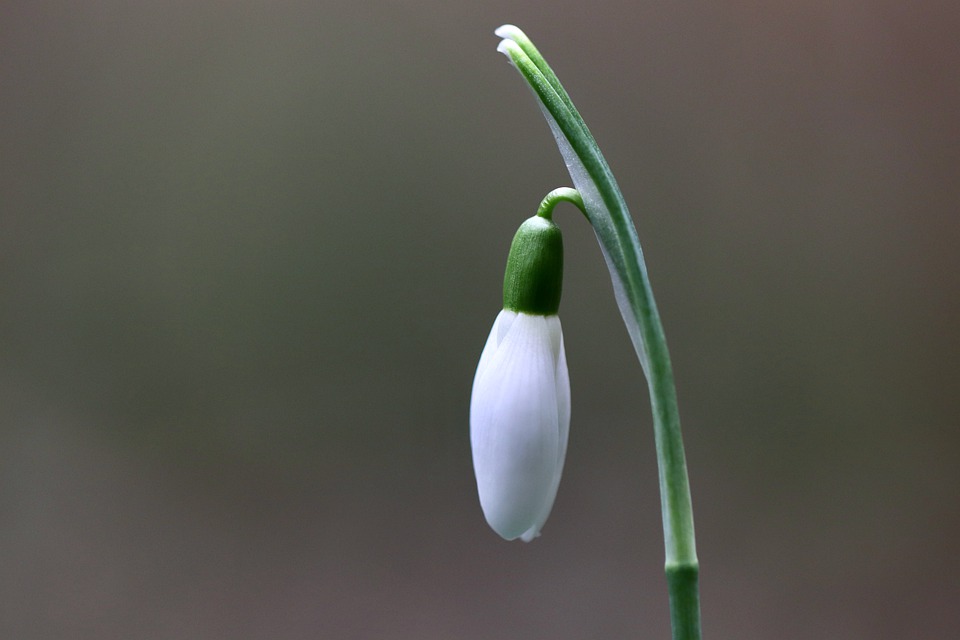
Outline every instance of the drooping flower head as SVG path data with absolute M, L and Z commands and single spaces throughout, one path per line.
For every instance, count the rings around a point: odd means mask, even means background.
M 474 380 L 470 414 L 472 452 L 480 500 L 487 522 L 502 538 L 529 541 L 538 536 L 554 504 L 566 453 L 570 416 L 570 389 L 560 321 L 557 315 L 562 287 L 563 248 L 560 230 L 548 217 L 534 216 L 522 224 L 512 242 L 504 279 L 504 307 L 496 319 L 482 353 Z

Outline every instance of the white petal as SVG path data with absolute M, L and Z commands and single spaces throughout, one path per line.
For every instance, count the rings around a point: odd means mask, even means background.
M 501 310 L 496 319 L 486 342 L 480 358 L 475 376 L 474 383 L 486 369 L 493 355 L 516 316 L 517 312 L 506 310 Z
M 559 444 L 558 456 L 551 488 L 544 502 L 543 509 L 536 519 L 534 525 L 521 536 L 522 541 L 529 542 L 540 535 L 540 531 L 549 516 L 553 506 L 561 478 L 567 449 L 571 410 L 569 377 L 561 328 L 559 318 L 555 317 L 549 318 L 556 321 L 555 329 L 551 327 L 551 333 L 559 343 L 559 353 L 557 358 L 556 375 L 556 393 L 558 409 L 558 422 Z
M 480 499 L 486 519 L 493 529 L 507 540 L 522 537 L 528 540 L 536 536 L 548 516 L 556 494 L 565 455 L 569 421 L 569 384 L 559 319 L 555 316 L 546 317 L 502 312 L 495 323 L 483 352 L 475 379 L 471 403 L 471 441 Z

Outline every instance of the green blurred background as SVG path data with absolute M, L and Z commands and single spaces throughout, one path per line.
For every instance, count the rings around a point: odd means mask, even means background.
M 947 638 L 960 624 L 960 44 L 960 9 L 954 1 L 765 3 L 507 2 L 181 2 L 7 2 L 0 9 L 0 635 L 10 639 L 242 638 L 667 638 L 669 633 L 654 452 L 647 394 L 591 231 L 572 208 L 557 210 L 568 248 L 563 318 L 574 398 L 568 469 L 544 536 L 531 545 L 504 543 L 486 527 L 477 501 L 468 445 L 468 399 L 476 360 L 499 305 L 503 263 L 512 233 L 548 190 L 570 182 L 533 98 L 496 48 L 495 26 L 514 21 L 536 41 L 573 96 L 616 172 L 640 232 L 676 367 L 699 536 L 704 626 L 709 638 Z

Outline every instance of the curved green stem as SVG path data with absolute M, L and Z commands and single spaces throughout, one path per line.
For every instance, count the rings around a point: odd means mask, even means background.
M 575 189 L 567 187 L 560 187 L 549 192 L 543 199 L 539 207 L 536 215 L 551 220 L 552 218 L 553 209 L 561 202 L 568 202 L 575 205 L 585 216 L 587 215 L 585 206 L 579 192 Z
M 595 232 L 610 271 L 616 299 L 639 360 L 646 374 L 651 401 L 658 463 L 666 558 L 665 567 L 667 578 L 674 640 L 701 640 L 698 580 L 699 567 L 696 553 L 692 507 L 671 362 L 636 230 L 616 181 L 593 137 L 558 79 L 537 49 L 521 30 L 511 25 L 506 25 L 495 31 L 503 40 L 497 49 L 507 56 L 533 90 L 583 202 L 585 213 Z

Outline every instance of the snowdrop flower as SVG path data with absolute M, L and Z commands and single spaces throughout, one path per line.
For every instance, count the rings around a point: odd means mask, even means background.
M 560 230 L 547 216 L 534 216 L 522 224 L 511 245 L 504 281 L 504 309 L 498 314 L 480 358 L 473 385 L 470 413 L 471 443 L 479 496 L 485 518 L 494 531 L 507 540 L 519 538 L 528 542 L 538 536 L 553 506 L 565 460 L 570 420 L 570 388 L 560 320 L 557 315 L 561 293 L 563 252 Z

